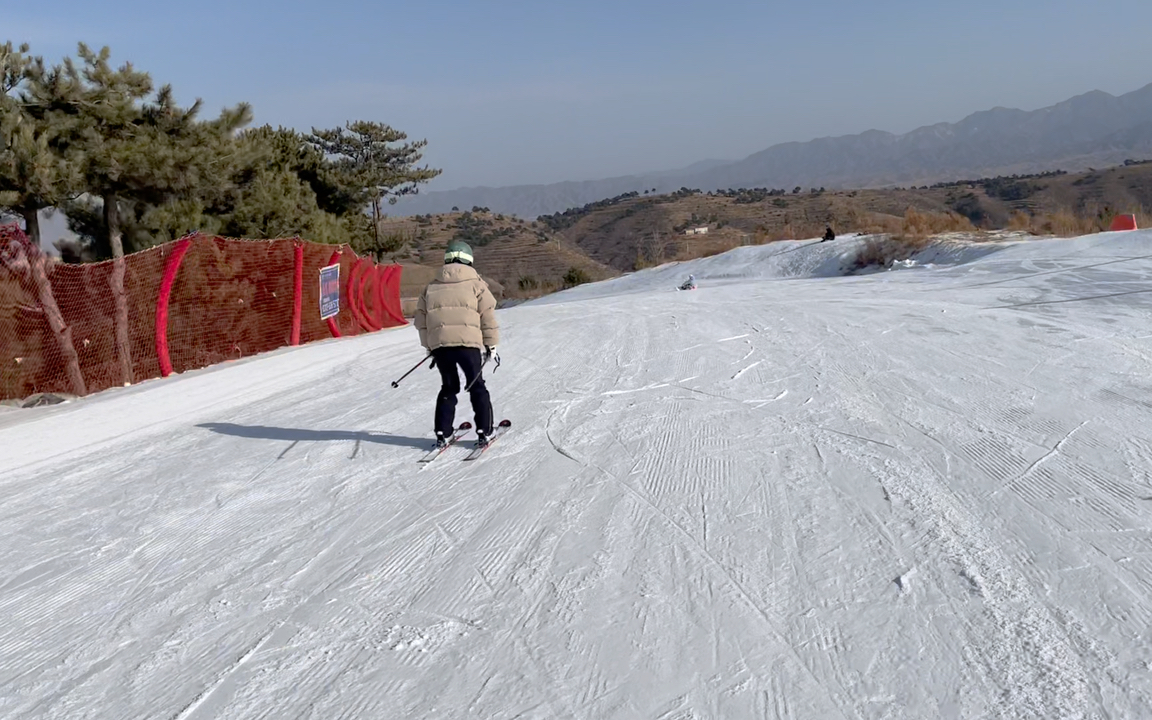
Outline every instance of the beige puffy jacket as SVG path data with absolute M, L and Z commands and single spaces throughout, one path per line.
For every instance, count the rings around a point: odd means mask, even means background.
M 438 275 L 425 289 L 419 298 L 414 317 L 414 324 L 419 333 L 421 345 L 430 350 L 451 346 L 462 346 L 480 348 L 498 345 L 498 325 L 495 314 L 496 302 L 489 288 L 473 267 L 457 263 L 443 265 Z

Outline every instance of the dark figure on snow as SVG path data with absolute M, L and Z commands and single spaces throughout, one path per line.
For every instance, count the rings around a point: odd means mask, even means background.
M 835 239 L 836 235 L 832 228 L 828 226 L 824 234 L 821 242 L 831 241 Z
M 695 280 L 694 275 L 690 274 L 687 279 L 679 288 L 681 290 L 691 290 L 696 289 L 696 284 Z
M 485 445 L 493 430 L 493 413 L 489 394 L 481 372 L 483 361 L 494 352 L 498 341 L 498 325 L 495 315 L 496 302 L 488 286 L 472 266 L 473 256 L 469 245 L 460 241 L 452 241 L 446 251 L 444 265 L 437 276 L 421 293 L 414 316 L 414 324 L 419 333 L 420 342 L 433 355 L 432 366 L 440 370 L 442 385 L 437 400 L 434 420 L 437 444 L 442 446 L 454 432 L 457 397 L 461 389 L 459 374 L 462 370 L 472 406 L 479 445 Z

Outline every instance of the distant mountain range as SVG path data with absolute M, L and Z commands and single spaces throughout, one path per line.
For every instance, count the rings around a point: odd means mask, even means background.
M 957 123 L 926 126 L 901 135 L 874 130 L 855 135 L 779 144 L 735 162 L 707 160 L 679 170 L 588 181 L 502 187 L 475 187 L 423 193 L 402 199 L 393 210 L 399 216 L 434 213 L 479 206 L 528 218 L 548 214 L 633 191 L 655 190 L 661 193 L 687 187 L 708 190 L 762 187 L 790 189 L 794 187 L 861 188 L 918 185 L 995 175 L 1039 172 L 1058 169 L 1074 171 L 1152 157 L 1152 88 L 1152 84 L 1118 97 L 1096 90 L 1043 109 L 1027 111 L 999 107 L 973 114 Z

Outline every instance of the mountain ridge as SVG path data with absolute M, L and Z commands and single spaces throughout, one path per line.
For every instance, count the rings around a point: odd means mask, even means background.
M 761 187 L 869 188 L 927 184 L 982 176 L 1061 169 L 1073 172 L 1122 162 L 1135 154 L 1152 150 L 1152 84 L 1118 96 L 1097 89 L 1046 107 L 1030 111 L 1000 106 L 972 113 L 957 122 L 925 125 L 902 134 L 873 129 L 854 134 L 780 143 L 733 162 L 704 160 L 678 170 L 611 177 L 606 179 L 497 187 L 481 186 L 423 193 L 401 199 L 395 207 L 398 215 L 412 215 L 478 207 L 529 218 L 552 213 L 628 192 L 654 190 L 661 193 L 687 187 L 709 190 Z

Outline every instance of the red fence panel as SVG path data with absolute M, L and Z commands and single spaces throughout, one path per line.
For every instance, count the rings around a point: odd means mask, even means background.
M 300 344 L 300 334 L 302 315 L 302 293 L 303 271 L 303 246 L 297 242 L 294 247 L 294 281 L 293 298 L 294 302 L 292 320 L 290 344 L 296 346 Z
M 168 349 L 168 316 L 172 286 L 184 256 L 191 244 L 192 240 L 186 238 L 177 242 L 165 268 L 164 274 L 158 294 L 155 331 L 156 339 L 156 350 L 161 376 L 166 377 L 173 372 Z
M 138 382 L 282 347 L 406 324 L 399 312 L 399 266 L 378 266 L 348 249 L 294 239 L 257 241 L 195 235 L 125 257 L 125 290 L 128 308 L 128 334 L 132 375 Z M 123 371 L 117 360 L 115 306 L 111 290 L 113 262 L 72 265 L 48 257 L 32 245 L 15 225 L 0 226 L 0 399 L 21 398 L 40 391 L 86 394 L 122 384 Z M 319 318 L 319 268 L 336 262 L 340 264 L 342 297 L 339 315 L 325 321 Z
M 402 325 L 407 323 L 401 308 L 400 297 L 400 287 L 403 269 L 400 264 L 379 267 L 382 278 L 379 288 L 379 301 L 388 319 L 384 321 L 388 327 L 393 324 Z
M 1114 216 L 1110 229 L 1112 231 L 1133 231 L 1138 229 L 1136 216 L 1132 214 L 1123 214 Z

